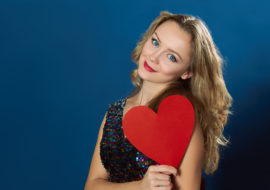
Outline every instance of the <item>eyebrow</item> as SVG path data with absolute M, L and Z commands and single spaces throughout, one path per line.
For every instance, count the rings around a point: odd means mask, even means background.
M 180 58 L 183 63 L 183 60 L 181 56 L 179 55 L 180 54 L 175 51 L 169 48 L 168 50 L 169 50 L 176 54 L 180 57 Z M 156 32 L 154 32 L 154 33 L 157 37 L 160 42 L 161 42 L 161 41 Z

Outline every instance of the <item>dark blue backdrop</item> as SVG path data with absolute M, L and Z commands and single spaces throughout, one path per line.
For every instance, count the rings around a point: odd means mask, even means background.
M 130 73 L 135 67 L 130 58 L 131 52 L 140 36 L 161 10 L 166 10 L 176 13 L 192 14 L 201 18 L 207 23 L 215 41 L 226 61 L 224 75 L 228 89 L 234 99 L 233 115 L 225 129 L 225 135 L 231 139 L 231 145 L 221 151 L 221 159 L 218 171 L 214 175 L 206 177 L 208 190 L 247 189 L 269 189 L 270 167 L 269 144 L 270 134 L 269 125 L 270 67 L 269 60 L 270 30 L 269 1 L 265 0 L 252 1 L 248 0 L 233 1 L 197 0 L 183 1 L 177 0 L 155 1 L 99 1 L 98 2 L 67 0 L 41 1 L 27 0 L 1 1 L 0 10 L 0 128 L 1 155 L 0 160 L 0 189 L 6 190 L 63 189 L 68 190 L 83 189 L 88 172 L 100 125 L 108 104 L 129 94 L 132 88 Z

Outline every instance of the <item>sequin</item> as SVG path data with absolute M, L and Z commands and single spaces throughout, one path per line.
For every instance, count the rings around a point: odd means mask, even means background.
M 103 166 L 108 171 L 109 175 L 109 181 L 114 182 L 122 183 L 123 182 L 136 181 L 142 179 L 150 165 L 158 165 L 158 163 L 153 160 L 149 158 L 134 147 L 124 135 L 122 127 L 122 122 L 123 110 L 126 102 L 127 96 L 126 98 L 122 98 L 108 106 L 107 115 L 103 130 L 103 135 L 100 144 L 100 155 Z

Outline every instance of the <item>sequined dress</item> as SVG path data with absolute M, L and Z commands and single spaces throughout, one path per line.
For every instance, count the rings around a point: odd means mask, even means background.
M 157 165 L 158 163 L 153 160 L 149 158 L 134 147 L 124 135 L 122 127 L 122 122 L 123 110 L 126 103 L 127 97 L 120 99 L 113 103 L 108 106 L 107 114 L 106 119 L 103 130 L 103 135 L 100 144 L 100 155 L 103 166 L 108 171 L 109 175 L 109 181 L 114 182 L 123 182 L 136 181 L 142 179 L 150 165 Z

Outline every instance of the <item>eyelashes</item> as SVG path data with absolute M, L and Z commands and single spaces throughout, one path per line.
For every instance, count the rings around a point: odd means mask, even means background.
M 151 39 L 152 44 L 156 47 L 160 46 L 159 45 L 158 40 L 157 42 L 157 38 L 156 40 L 153 36 Z M 170 61 L 175 62 L 177 62 L 177 60 L 174 55 L 170 54 L 168 54 L 168 59 L 169 57 Z
M 169 58 L 170 60 L 174 62 L 177 62 L 177 61 L 176 59 L 175 56 L 172 55 L 171 54 L 168 54 L 168 57 L 171 56 L 171 58 Z M 172 59 L 171 59 L 172 58 Z
M 153 45 L 154 42 L 158 43 L 158 42 L 153 36 L 151 39 Z M 154 46 L 158 46 L 159 44 L 158 45 L 154 45 Z

